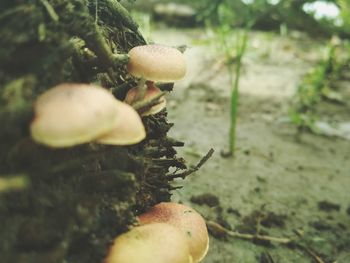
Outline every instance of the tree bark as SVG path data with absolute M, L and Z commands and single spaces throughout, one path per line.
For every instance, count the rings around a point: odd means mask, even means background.
M 184 159 L 177 157 L 175 148 L 184 144 L 166 136 L 172 124 L 167 122 L 166 111 L 153 116 L 142 118 L 148 134 L 143 142 L 133 146 L 122 147 L 88 144 L 62 149 L 53 149 L 34 143 L 29 133 L 33 104 L 38 95 L 53 86 L 63 82 L 94 82 L 112 90 L 117 98 L 123 99 L 127 90 L 135 86 L 135 80 L 127 74 L 124 66 L 115 59 L 115 55 L 125 53 L 134 46 L 146 44 L 136 24 L 125 9 L 117 1 L 109 0 L 2 0 L 0 6 L 0 149 L 0 178 L 4 181 L 21 177 L 28 183 L 19 189 L 0 190 L 0 246 L 1 262 L 33 263 L 76 262 L 94 263 L 102 261 L 114 237 L 124 231 L 135 222 L 135 216 L 153 204 L 170 199 L 171 181 L 166 175 L 171 167 L 186 170 Z

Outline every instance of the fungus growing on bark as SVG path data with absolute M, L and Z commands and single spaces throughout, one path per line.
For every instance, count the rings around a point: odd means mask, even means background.
M 116 108 L 117 114 L 117 121 L 115 125 L 111 131 L 98 138 L 97 142 L 104 144 L 119 145 L 128 145 L 135 144 L 143 140 L 146 136 L 146 132 L 144 126 L 140 117 L 136 111 L 129 105 L 125 103 L 118 101 L 118 105 Z
M 146 116 L 155 114 L 159 112 L 165 108 L 166 106 L 166 100 L 164 96 L 163 96 L 159 99 L 159 103 L 153 106 L 152 106 L 147 110 L 141 113 L 142 116 Z M 162 92 L 161 91 L 158 87 L 155 86 L 153 82 L 146 82 L 147 88 L 144 95 L 144 100 L 150 100 Z M 137 101 L 139 91 L 138 87 L 133 87 L 135 88 L 130 89 L 127 94 L 124 101 L 129 104 L 132 105 Z
M 175 48 L 161 45 L 154 44 L 152 45 L 147 45 L 139 46 L 132 48 L 129 52 L 129 61 L 127 67 L 129 73 L 135 77 L 153 81 L 158 82 L 172 82 L 176 80 L 180 79 L 185 76 L 186 70 L 186 65 L 185 56 L 180 51 Z
M 116 100 L 113 95 L 104 88 L 87 84 L 80 84 L 66 83 L 54 87 L 48 90 L 39 96 L 34 107 L 35 117 L 31 124 L 30 129 L 32 138 L 37 142 L 53 147 L 67 147 L 92 141 L 98 137 L 110 131 L 116 124 L 118 120 L 116 106 Z
M 176 80 L 183 78 L 186 72 L 186 64 L 185 57 L 178 49 L 162 45 L 152 44 L 154 45 L 144 45 L 135 47 L 130 50 L 128 54 L 129 55 L 129 59 L 127 67 L 128 72 L 133 76 L 140 79 L 136 90 L 132 91 L 136 94 L 134 100 L 139 101 L 144 100 L 148 90 L 150 88 L 144 85 L 146 80 L 149 82 L 173 82 Z M 162 103 L 158 105 L 142 115 L 148 115 L 153 114 L 160 109 L 162 109 Z M 157 89 L 151 88 L 152 92 Z M 165 105 L 165 98 L 164 103 Z
M 192 258 L 191 258 L 185 236 L 176 228 L 168 224 L 160 223 L 153 224 L 149 224 L 144 226 L 138 226 L 119 236 L 115 239 L 104 262 L 105 263 L 144 263 L 148 262 L 157 263 L 193 263 Z
M 139 216 L 138 218 L 141 225 L 144 225 L 152 223 L 166 223 L 172 225 L 181 230 L 181 232 L 185 234 L 192 258 L 194 263 L 200 262 L 205 256 L 208 250 L 209 246 L 209 238 L 207 229 L 205 221 L 202 216 L 193 209 L 187 206 L 180 204 L 169 202 L 163 202 L 158 204 L 153 207 L 147 212 Z

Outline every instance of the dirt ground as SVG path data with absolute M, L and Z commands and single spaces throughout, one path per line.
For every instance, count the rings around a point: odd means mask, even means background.
M 173 199 L 193 206 L 206 218 L 233 230 L 253 234 L 259 233 L 276 237 L 285 237 L 294 239 L 297 245 L 285 246 L 277 243 L 245 240 L 229 237 L 216 238 L 211 235 L 209 252 L 203 263 L 228 263 L 232 262 L 253 263 L 327 262 L 350 263 L 350 142 L 339 138 L 304 134 L 297 140 L 296 129 L 288 120 L 288 109 L 296 88 L 302 77 L 314 64 L 322 53 L 322 44 L 299 34 L 293 34 L 289 37 L 282 37 L 267 33 L 254 33 L 250 35 L 247 53 L 244 58 L 240 92 L 239 115 L 237 133 L 237 149 L 235 158 L 224 159 L 220 155 L 220 151 L 226 149 L 229 124 L 229 82 L 223 59 L 212 41 L 207 42 L 208 34 L 200 30 L 157 29 L 151 34 L 154 42 L 175 45 L 187 44 L 188 73 L 185 79 L 176 83 L 174 91 L 168 98 L 169 119 L 176 124 L 172 131 L 173 136 L 186 142 L 186 146 L 180 153 L 193 165 L 211 148 L 215 149 L 214 155 L 197 173 L 177 183 L 185 187 L 174 192 Z M 331 106 L 334 111 L 327 111 L 328 116 L 349 121 L 349 106 Z M 207 44 L 199 44 L 203 39 Z

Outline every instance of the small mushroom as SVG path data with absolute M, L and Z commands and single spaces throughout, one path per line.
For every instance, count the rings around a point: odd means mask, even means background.
M 98 138 L 97 143 L 116 145 L 129 145 L 137 143 L 143 140 L 146 136 L 146 132 L 144 126 L 140 117 L 136 111 L 129 105 L 125 103 L 118 101 L 118 105 L 116 108 L 117 114 L 117 120 L 115 125 L 111 131 Z
M 159 103 L 151 107 L 146 111 L 141 113 L 142 116 L 147 116 L 155 114 L 161 111 L 162 110 L 166 107 L 166 100 L 164 96 L 163 96 L 159 99 Z M 143 100 L 150 100 L 159 94 L 162 91 L 157 87 L 155 86 L 153 82 L 146 82 L 147 87 Z M 137 88 L 139 87 L 135 87 L 130 89 L 126 95 L 124 102 L 125 102 L 131 105 L 137 102 L 138 94 L 141 91 Z
M 202 261 L 206 254 L 208 250 L 209 246 L 209 238 L 207 229 L 205 221 L 202 216 L 193 209 L 187 206 L 180 204 L 169 202 L 163 202 L 158 204 L 153 207 L 147 212 L 139 216 L 138 219 L 141 225 L 144 225 L 152 223 L 167 223 L 176 227 L 182 231 L 186 236 L 187 241 L 193 261 L 195 263 Z
M 152 45 L 147 45 L 139 46 L 132 48 L 129 52 L 129 61 L 127 67 L 129 73 L 135 77 L 153 81 L 158 82 L 172 82 L 179 79 L 183 78 L 186 72 L 186 65 L 185 56 L 180 51 L 175 48 L 161 45 L 154 44 Z
M 176 228 L 168 224 L 160 223 L 156 223 L 135 227 L 129 231 L 117 237 L 114 241 L 114 243 L 111 247 L 107 256 L 104 261 L 104 263 L 144 263 L 148 262 L 157 263 L 192 263 L 192 259 L 190 255 L 185 236 Z
M 65 83 L 54 87 L 48 90 L 39 96 L 34 106 L 35 117 L 31 124 L 30 129 L 32 138 L 37 142 L 53 147 L 67 147 L 92 141 L 98 137 L 110 131 L 116 124 L 118 120 L 118 113 L 116 110 L 116 100 L 112 94 L 102 87 L 86 84 Z

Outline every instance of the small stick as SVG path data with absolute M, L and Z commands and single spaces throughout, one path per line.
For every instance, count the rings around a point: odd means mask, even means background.
M 278 243 L 286 245 L 291 243 L 292 241 L 291 239 L 287 238 L 283 238 L 270 236 L 257 234 L 253 235 L 254 234 L 246 234 L 233 231 L 229 230 L 217 223 L 212 221 L 207 221 L 206 223 L 208 227 L 208 229 L 214 232 L 219 233 L 233 237 L 249 240 L 254 240 L 269 241 Z
M 176 178 L 181 178 L 183 179 L 189 175 L 199 170 L 202 165 L 209 160 L 214 152 L 214 149 L 211 148 L 208 152 L 199 162 L 195 167 L 191 168 L 186 171 L 181 173 L 177 173 L 171 174 L 167 176 L 168 180 L 172 180 Z
M 121 84 L 117 86 L 112 87 L 110 90 L 113 94 L 116 94 L 121 91 L 126 90 L 129 86 L 133 84 L 133 81 L 127 81 L 125 82 L 124 82 Z
M 59 17 L 54 9 L 50 3 L 46 0 L 41 0 L 39 1 L 43 4 L 47 11 L 50 17 L 54 22 L 58 22 L 59 21 Z
M 306 247 L 302 247 L 317 263 L 325 263 L 325 261 L 324 261 L 316 254 L 311 250 L 310 249 Z
M 304 246 L 296 243 L 294 240 L 287 238 L 283 238 L 264 235 L 255 234 L 255 235 L 251 234 L 247 234 L 241 233 L 234 231 L 232 231 L 213 221 L 206 221 L 207 226 L 209 231 L 219 236 L 227 236 L 239 238 L 247 240 L 257 240 L 275 242 L 284 245 L 288 246 L 289 245 L 294 244 L 296 248 L 297 248 L 304 251 L 309 255 L 318 263 L 326 263 L 325 261 L 320 258 L 317 254 L 307 247 Z
M 160 103 L 159 99 L 166 94 L 164 93 L 166 92 L 160 92 L 160 93 L 148 100 L 144 100 L 137 102 L 132 105 L 135 110 L 139 111 L 146 108 L 151 107 Z
M 25 189 L 29 184 L 29 179 L 27 175 L 23 174 L 16 174 L 14 175 L 8 176 L 2 177 L 4 176 L 0 176 L 0 193 L 9 191 L 20 190 Z
M 144 84 L 146 84 L 146 79 L 142 78 L 138 81 L 137 86 L 137 88 L 138 90 L 136 95 L 134 101 L 139 102 L 137 101 L 142 101 L 144 98 L 148 88 L 148 86 Z

